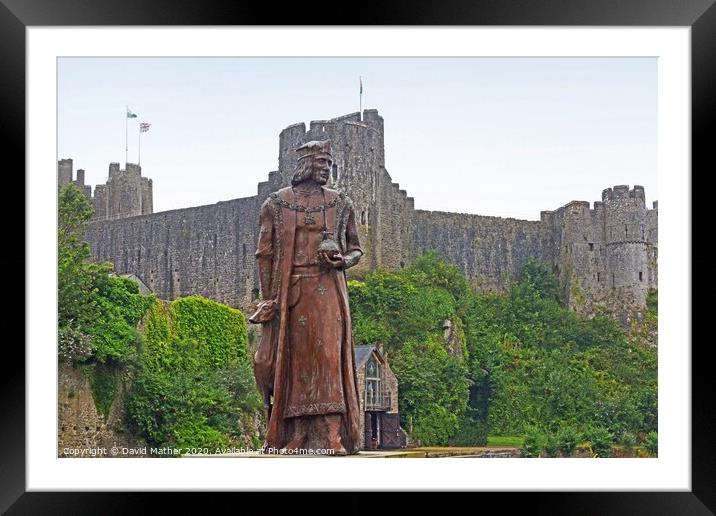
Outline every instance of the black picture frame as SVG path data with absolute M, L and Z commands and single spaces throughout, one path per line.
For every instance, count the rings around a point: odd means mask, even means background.
M 716 101 L 716 7 L 713 0 L 467 0 L 449 2 L 401 1 L 374 5 L 363 2 L 355 5 L 350 15 L 335 16 L 336 11 L 322 9 L 316 4 L 284 6 L 277 10 L 275 5 L 240 2 L 169 0 L 111 2 L 106 0 L 0 0 L 0 62 L 3 68 L 0 83 L 3 141 L 18 161 L 13 170 L 25 170 L 25 105 L 25 62 L 26 56 L 25 29 L 30 26 L 193 25 L 437 25 L 664 26 L 691 26 L 692 57 L 692 170 L 705 174 L 712 144 L 708 129 L 713 120 Z M 713 438 L 716 433 L 716 418 L 711 393 L 711 373 L 706 339 L 695 345 L 684 341 L 683 346 L 692 346 L 692 490 L 688 492 L 651 492 L 509 493 L 510 504 L 526 500 L 534 513 L 568 514 L 710 514 L 716 511 L 716 460 Z M 126 514 L 145 508 L 148 496 L 161 496 L 162 503 L 185 502 L 182 496 L 127 493 L 25 492 L 26 465 L 25 408 L 25 353 L 17 348 L 18 357 L 10 358 L 7 354 L 3 377 L 0 441 L 4 444 L 0 457 L 0 510 L 9 514 L 79 514 L 83 513 Z M 295 504 L 296 499 L 272 496 L 273 502 Z M 19 268 L 18 254 L 5 267 Z M 500 497 L 506 494 L 479 493 L 480 497 Z M 480 506 L 487 507 L 488 498 L 481 498 Z M 15 242 L 24 241 L 21 234 Z

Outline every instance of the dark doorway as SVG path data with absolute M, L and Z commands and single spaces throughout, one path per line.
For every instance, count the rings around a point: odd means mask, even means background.
M 370 413 L 371 423 L 371 439 L 372 447 L 376 448 L 380 447 L 380 443 L 379 422 L 378 414 L 374 412 Z
M 365 448 L 369 450 L 372 449 L 378 449 L 380 446 L 380 422 L 379 413 L 373 412 L 365 412 Z

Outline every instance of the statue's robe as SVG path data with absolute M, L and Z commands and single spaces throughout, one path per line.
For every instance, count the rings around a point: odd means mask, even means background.
M 324 221 L 323 211 L 306 212 L 297 210 L 298 203 L 291 186 L 272 193 L 262 206 L 260 217 L 260 234 L 256 254 L 258 260 L 263 298 L 277 300 L 274 318 L 263 324 L 261 341 L 255 356 L 255 372 L 257 383 L 267 405 L 268 422 L 265 449 L 281 449 L 291 439 L 294 417 L 341 413 L 341 441 L 349 454 L 360 448 L 360 416 L 351 321 L 345 271 L 324 268 L 317 264 L 317 250 Z M 325 226 L 343 254 L 356 250 L 361 251 L 352 203 L 343 193 L 323 187 L 323 197 L 310 205 L 325 204 Z

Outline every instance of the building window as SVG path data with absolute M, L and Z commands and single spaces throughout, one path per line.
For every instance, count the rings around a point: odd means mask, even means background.
M 360 216 L 361 224 L 362 225 L 366 225 L 366 212 L 364 211 L 362 211 Z
M 332 167 L 332 178 L 334 182 L 337 180 L 338 174 L 338 169 L 337 164 L 333 164 Z
M 598 271 L 597 276 L 597 281 L 598 283 L 601 282 L 601 275 Z
M 380 409 L 383 404 L 383 397 L 381 377 L 381 368 L 373 354 L 366 365 L 365 390 L 365 406 L 366 410 L 371 410 Z
M 643 272 L 641 271 L 639 271 L 639 281 L 643 281 Z
M 593 243 L 589 243 L 589 251 L 594 251 L 594 245 Z

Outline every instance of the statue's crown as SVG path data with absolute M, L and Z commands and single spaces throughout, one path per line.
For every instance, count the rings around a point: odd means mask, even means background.
M 298 160 L 311 156 L 324 155 L 331 157 L 331 140 L 325 140 L 323 141 L 310 141 L 301 146 L 296 149 L 298 156 Z

